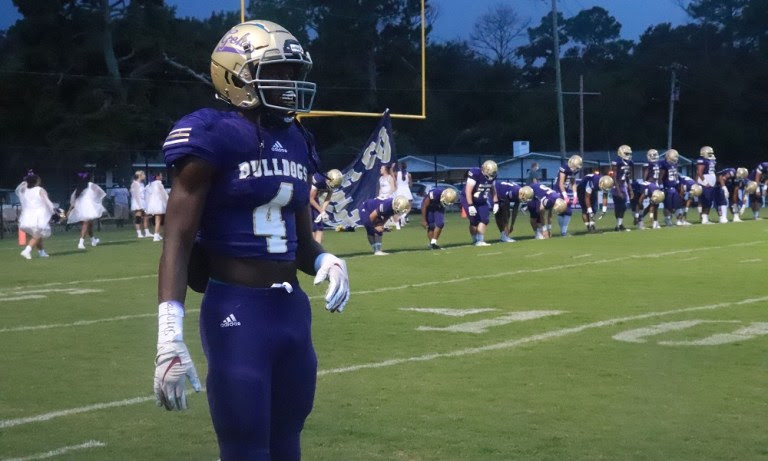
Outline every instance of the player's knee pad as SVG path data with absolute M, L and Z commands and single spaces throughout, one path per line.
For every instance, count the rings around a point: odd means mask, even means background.
M 134 218 L 134 224 L 141 224 L 142 222 L 142 217 L 138 215 L 135 215 Z

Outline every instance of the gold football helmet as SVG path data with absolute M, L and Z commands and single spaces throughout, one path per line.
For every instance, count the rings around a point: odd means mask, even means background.
M 486 160 L 482 165 L 481 169 L 482 173 L 488 180 L 492 180 L 496 178 L 498 172 L 498 168 L 497 163 L 492 160 Z
M 714 159 L 715 156 L 713 148 L 709 146 L 703 146 L 700 150 L 700 156 L 709 159 Z
M 217 93 L 217 97 L 240 109 L 251 109 L 262 106 L 290 113 L 299 112 L 309 112 L 312 106 L 316 90 L 316 84 L 304 80 L 312 66 L 311 56 L 302 47 L 296 38 L 283 27 L 273 22 L 262 20 L 253 20 L 239 24 L 228 31 L 217 44 L 211 56 L 211 78 Z
M 647 160 L 650 162 L 655 162 L 659 160 L 659 154 L 657 150 L 655 149 L 651 149 L 647 151 Z
M 744 193 L 747 194 L 754 194 L 757 192 L 758 186 L 757 182 L 753 181 L 748 181 L 746 185 L 744 187 Z
M 614 187 L 614 181 L 612 177 L 610 176 L 601 176 L 598 183 L 598 187 L 603 191 L 607 191 Z
M 702 186 L 698 184 L 695 184 L 691 186 L 690 190 L 690 194 L 694 197 L 698 197 L 702 195 L 703 190 Z
M 572 155 L 568 160 L 567 164 L 570 169 L 575 172 L 576 170 L 580 170 L 582 167 L 583 161 L 581 156 L 577 155 Z
M 567 204 L 564 199 L 560 198 L 557 198 L 553 206 L 553 211 L 557 213 L 557 214 L 561 214 L 565 212 L 567 208 Z
M 651 193 L 650 201 L 654 204 L 658 204 L 664 201 L 665 197 L 665 192 L 661 190 L 656 190 Z
M 452 204 L 456 202 L 457 198 L 457 194 L 455 189 L 451 188 L 445 188 L 442 192 L 440 196 L 440 201 L 443 206 L 447 206 Z
M 736 178 L 739 179 L 745 179 L 748 175 L 748 170 L 745 168 L 741 167 L 736 169 Z
M 327 186 L 331 189 L 337 189 L 341 184 L 343 179 L 343 175 L 340 170 L 336 169 L 332 169 L 327 172 L 326 177 L 326 182 Z
M 396 196 L 393 200 L 392 205 L 395 213 L 400 214 L 407 213 L 411 208 L 411 204 L 405 196 Z
M 665 157 L 666 161 L 672 164 L 677 164 L 679 160 L 679 154 L 677 150 L 675 149 L 670 149 L 665 152 Z
M 619 157 L 625 160 L 630 160 L 632 157 L 632 151 L 630 146 L 626 145 L 622 145 L 618 148 L 617 153 Z
M 518 196 L 520 201 L 523 202 L 527 202 L 533 199 L 534 193 L 533 189 L 529 186 L 524 186 L 519 189 Z

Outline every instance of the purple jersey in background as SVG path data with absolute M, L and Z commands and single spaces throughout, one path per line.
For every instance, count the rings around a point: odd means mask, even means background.
M 627 184 L 632 176 L 632 170 L 634 165 L 632 160 L 626 160 L 619 157 L 611 162 L 612 167 L 618 168 L 617 178 L 615 178 L 617 184 L 623 183 Z
M 306 138 L 297 126 L 293 125 L 284 130 L 267 133 L 237 113 L 207 109 L 202 109 L 186 116 L 177 122 L 167 137 L 163 147 L 166 165 L 170 166 L 187 156 L 199 157 L 216 169 L 206 200 L 197 240 L 209 251 L 233 257 L 286 260 L 294 260 L 297 245 L 295 213 L 308 205 L 310 170 L 310 153 Z
M 678 168 L 677 164 L 673 164 L 664 159 L 659 162 L 659 167 L 663 177 L 663 186 L 666 188 L 674 188 L 678 186 L 679 182 L 678 176 L 679 178 Z M 662 174 L 666 171 L 666 175 Z
M 490 180 L 482 174 L 481 168 L 476 167 L 469 170 L 468 169 L 467 178 L 476 181 L 472 189 L 473 205 L 475 206 L 487 204 L 493 184 L 493 180 Z
M 519 197 L 519 191 L 521 187 L 520 185 L 514 182 L 508 181 L 503 181 L 497 180 L 495 183 L 496 192 L 498 196 L 500 201 L 506 202 L 512 204 L 517 204 L 520 202 Z

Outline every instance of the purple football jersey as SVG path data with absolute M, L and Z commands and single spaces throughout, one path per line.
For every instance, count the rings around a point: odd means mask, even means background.
M 666 188 L 677 187 L 679 182 L 678 177 L 679 176 L 677 164 L 670 163 L 665 159 L 659 162 L 660 173 L 663 178 L 663 186 Z
M 632 160 L 626 160 L 619 157 L 611 162 L 612 167 L 618 168 L 618 172 L 616 180 L 619 183 L 627 183 L 632 176 L 632 170 L 634 165 Z
M 555 189 L 560 190 L 560 186 L 558 183 L 560 179 L 560 173 L 564 174 L 563 182 L 563 186 L 566 190 L 570 190 L 574 181 L 575 173 L 567 164 L 562 164 L 559 169 L 558 175 L 555 181 Z
M 476 182 L 472 190 L 473 203 L 476 207 L 479 203 L 484 203 L 488 201 L 488 198 L 493 185 L 493 180 L 490 180 L 483 175 L 481 169 L 476 167 L 469 170 L 467 174 L 468 179 L 472 179 Z
M 306 138 L 295 124 L 283 130 L 265 131 L 235 112 L 202 109 L 186 116 L 177 122 L 167 137 L 163 147 L 166 163 L 169 167 L 186 156 L 193 156 L 203 159 L 216 170 L 207 197 L 197 239 L 207 250 L 233 257 L 286 260 L 294 260 L 297 243 L 295 214 L 309 203 L 310 153 Z
M 521 186 L 515 182 L 507 181 L 501 181 L 497 180 L 495 183 L 496 192 L 500 200 L 504 200 L 513 203 L 519 203 L 519 191 Z
M 658 183 L 660 178 L 660 167 L 658 161 L 649 161 L 646 167 L 646 172 L 643 180 Z

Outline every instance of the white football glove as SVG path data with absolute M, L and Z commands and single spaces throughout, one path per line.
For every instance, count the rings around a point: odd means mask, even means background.
M 476 216 L 477 212 L 475 206 L 471 205 L 469 206 L 468 207 L 468 212 L 470 216 Z
M 329 285 L 325 295 L 326 309 L 331 312 L 343 312 L 350 295 L 349 281 L 345 262 L 330 253 L 322 253 L 316 259 L 314 264 L 316 272 L 314 283 L 316 285 L 327 279 L 329 280 Z
M 187 348 L 183 341 L 183 323 L 184 309 L 181 303 L 172 301 L 161 303 L 158 307 L 158 334 L 157 353 L 155 361 L 154 390 L 157 405 L 162 406 L 169 410 L 182 410 L 187 408 L 186 395 L 186 380 L 188 379 L 196 392 L 200 392 L 201 384 Z
M 493 206 L 493 213 L 494 215 L 498 213 L 499 209 L 499 205 L 498 203 L 494 203 Z
M 328 218 L 328 214 L 325 212 L 323 212 L 318 215 L 318 216 L 314 221 L 315 223 L 319 223 L 322 221 L 326 221 Z

